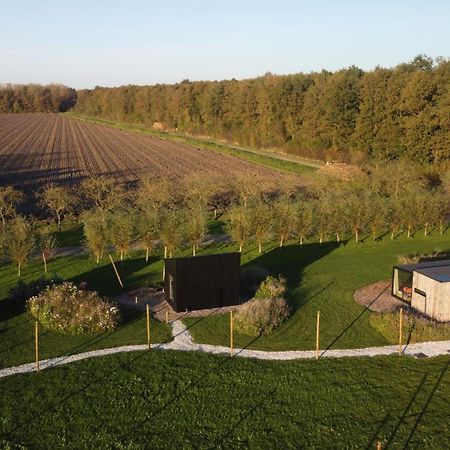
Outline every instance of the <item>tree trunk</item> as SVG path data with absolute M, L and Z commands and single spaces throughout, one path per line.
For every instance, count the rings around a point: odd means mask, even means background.
M 242 253 L 243 243 L 244 242 L 241 242 L 239 248 L 239 253 Z
M 355 229 L 355 242 L 358 243 L 359 241 L 359 233 L 358 229 Z
M 146 257 L 145 259 L 147 263 L 149 259 L 149 247 L 146 247 Z
M 218 209 L 214 208 L 214 217 L 216 220 L 217 216 L 217 210 Z
M 340 241 L 340 236 L 338 232 L 336 234 L 336 239 L 339 244 Z
M 193 248 L 193 256 L 196 256 L 196 247 L 194 243 Z
M 169 256 L 170 260 L 172 257 L 172 251 L 170 251 Z
M 167 258 L 167 254 L 168 250 L 167 251 L 167 246 L 165 246 L 164 249 L 164 258 Z
M 123 254 L 124 254 L 123 250 L 120 250 L 120 261 L 123 262 Z
M 163 265 L 162 278 L 163 282 L 165 279 L 165 263 L 163 260 Z
M 2 214 L 1 218 L 2 222 L 3 230 L 4 234 L 6 231 L 6 221 L 4 216 Z
M 259 254 L 263 253 L 262 252 L 262 246 L 261 242 L 258 243 L 259 247 Z
M 18 266 L 18 276 L 20 279 L 21 275 L 21 264 L 19 261 Z
M 301 235 L 300 238 L 300 245 L 303 246 L 303 235 Z
M 45 255 L 45 253 L 42 253 L 42 256 L 44 264 L 44 269 L 46 275 L 48 272 L 47 267 L 47 263 Z
M 424 235 L 427 236 L 428 236 L 428 222 L 425 223 L 424 231 Z
M 323 235 L 322 231 L 319 235 L 319 244 L 321 245 L 323 241 Z
M 440 235 L 444 234 L 443 233 L 443 228 L 444 230 L 443 224 L 443 220 L 441 219 L 439 223 L 440 231 Z
M 61 231 L 61 217 L 59 212 L 57 211 L 56 210 L 57 220 L 57 227 L 58 231 Z
M 391 240 L 395 239 L 394 238 L 395 232 L 396 231 L 395 226 L 392 230 L 391 235 Z
M 281 236 L 279 247 L 283 247 L 284 241 L 284 236 Z
M 410 238 L 411 236 L 411 227 L 412 226 L 408 225 L 407 233 L 407 237 Z
M 96 264 L 98 265 L 100 261 L 100 256 L 99 252 L 96 256 Z

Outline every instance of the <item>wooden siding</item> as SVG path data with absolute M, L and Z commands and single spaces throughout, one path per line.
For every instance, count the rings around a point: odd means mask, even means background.
M 440 282 L 414 271 L 413 284 L 413 289 L 411 306 L 421 312 L 439 321 L 450 321 L 450 283 Z M 425 295 L 420 294 L 420 292 L 424 293 Z

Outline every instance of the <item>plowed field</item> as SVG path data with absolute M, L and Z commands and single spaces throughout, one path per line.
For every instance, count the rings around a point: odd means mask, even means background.
M 192 173 L 211 175 L 221 175 L 232 178 L 242 173 L 259 175 L 265 178 L 273 178 L 276 172 L 231 156 L 224 155 L 157 138 L 140 135 L 100 125 L 93 124 L 58 114 L 0 114 L 0 184 L 12 184 L 25 187 L 30 187 L 50 182 L 61 183 L 75 183 L 92 176 L 106 176 L 114 178 L 119 182 L 130 182 L 145 176 L 160 178 L 181 179 Z

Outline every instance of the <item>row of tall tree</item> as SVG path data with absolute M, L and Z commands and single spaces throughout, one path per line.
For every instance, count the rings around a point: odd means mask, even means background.
M 74 106 L 76 102 L 77 96 L 76 90 L 60 84 L 42 85 L 37 84 L 19 85 L 7 84 L 0 87 L 0 113 L 19 113 L 42 112 L 65 112 Z
M 377 68 L 366 72 L 356 67 L 336 71 L 282 76 L 270 74 L 257 78 L 244 80 L 182 82 L 174 85 L 128 86 L 79 91 L 75 110 L 80 113 L 111 120 L 142 123 L 150 126 L 155 123 L 185 132 L 225 139 L 245 145 L 256 146 L 282 147 L 288 151 L 311 157 L 353 160 L 368 158 L 384 160 L 405 157 L 422 162 L 442 161 L 450 158 L 450 61 L 441 58 L 435 61 L 425 56 L 417 56 L 413 61 L 390 68 Z

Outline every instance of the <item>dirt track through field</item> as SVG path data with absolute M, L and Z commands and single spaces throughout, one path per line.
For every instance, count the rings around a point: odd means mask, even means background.
M 104 126 L 89 123 L 59 114 L 0 114 L 0 184 L 12 184 L 22 186 L 35 186 L 50 182 L 61 183 L 75 183 L 92 176 L 109 176 L 120 182 L 131 182 L 147 176 L 158 178 L 180 179 L 192 174 L 223 176 L 229 180 L 243 174 L 272 179 L 278 174 L 272 170 L 232 156 L 224 155 L 178 143 L 163 140 L 155 137 L 145 136 Z

